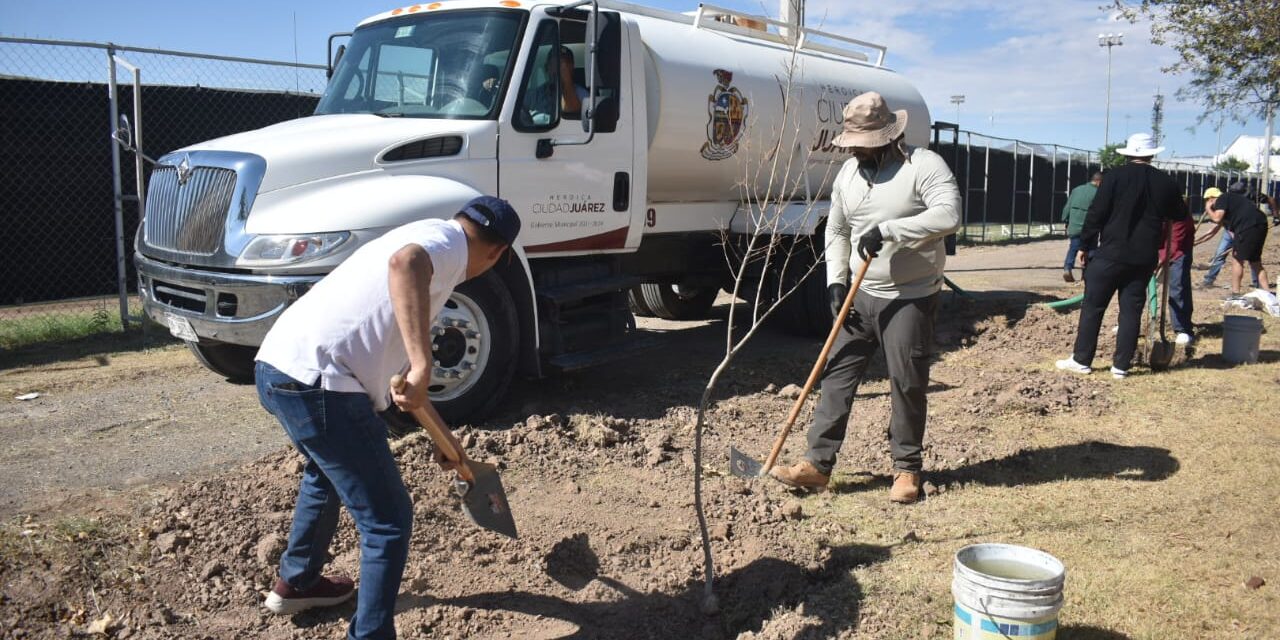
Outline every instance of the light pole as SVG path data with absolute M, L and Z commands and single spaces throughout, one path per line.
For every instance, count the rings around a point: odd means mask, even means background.
M 1108 56 L 1107 71 L 1107 81 L 1106 104 L 1104 138 L 1104 147 L 1109 144 L 1109 115 L 1111 95 L 1111 72 L 1112 48 L 1116 46 L 1122 46 L 1123 33 L 1116 34 L 1098 34 L 1098 43 L 1100 47 L 1106 47 Z
M 961 94 L 950 96 L 950 102 L 956 106 L 957 117 L 956 118 L 956 126 L 958 131 L 960 124 L 960 105 L 965 102 L 965 95 Z

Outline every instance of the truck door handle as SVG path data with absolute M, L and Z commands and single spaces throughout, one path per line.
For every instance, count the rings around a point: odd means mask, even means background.
M 613 207 L 614 211 L 621 212 L 629 209 L 630 185 L 629 174 L 626 172 L 616 172 L 614 180 L 613 199 Z

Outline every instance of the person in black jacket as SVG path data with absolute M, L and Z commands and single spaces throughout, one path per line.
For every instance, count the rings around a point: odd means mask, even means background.
M 1244 265 L 1248 264 L 1251 268 L 1255 285 L 1265 291 L 1270 291 L 1267 274 L 1261 260 L 1262 251 L 1268 232 L 1268 224 L 1265 214 L 1246 196 L 1230 192 L 1219 195 L 1212 195 L 1206 190 L 1205 199 L 1205 212 L 1211 220 L 1229 231 L 1233 237 L 1231 297 L 1238 298 L 1241 294 Z
M 1055 363 L 1059 369 L 1084 374 L 1090 373 L 1104 313 L 1112 298 L 1119 292 L 1119 325 L 1116 348 L 1111 370 L 1114 378 L 1121 379 L 1127 376 L 1136 350 L 1142 310 L 1148 283 L 1157 266 L 1158 254 L 1170 224 L 1187 214 L 1179 185 L 1169 176 L 1151 165 L 1151 159 L 1165 149 L 1156 146 L 1148 133 L 1130 135 L 1125 146 L 1116 152 L 1129 158 L 1126 164 L 1107 172 L 1089 209 L 1081 234 L 1081 244 L 1101 241 L 1091 259 L 1082 253 L 1077 257 L 1082 263 L 1089 259 L 1084 273 L 1085 291 L 1073 356 Z

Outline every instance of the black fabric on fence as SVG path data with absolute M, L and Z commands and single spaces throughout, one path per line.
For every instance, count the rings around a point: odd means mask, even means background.
M 1058 149 L 1056 172 L 1052 147 L 1039 147 L 1033 157 L 1030 145 L 1020 145 L 1016 157 L 1012 148 L 990 148 L 988 166 L 987 149 L 979 144 L 969 147 L 944 142 L 930 146 L 947 161 L 959 183 L 965 211 L 965 225 L 1011 225 L 1015 235 L 1026 235 L 1028 226 L 1053 225 L 1054 233 L 1062 233 L 1061 212 L 1070 190 L 1086 182 L 1099 167 L 1097 163 L 1086 162 L 1082 153 Z M 1190 213 L 1198 217 L 1203 210 L 1203 191 L 1212 185 L 1224 190 L 1233 179 L 1225 174 L 1161 168 L 1183 187 Z M 1255 178 L 1250 183 L 1255 192 L 1260 181 Z M 984 167 L 987 172 L 987 185 L 983 191 Z
M 0 78 L 0 229 L 0 306 L 114 293 L 116 289 L 116 263 L 108 90 L 106 85 Z M 153 158 L 194 143 L 283 121 L 313 113 L 318 96 L 173 86 L 143 86 L 144 152 Z M 137 288 L 132 262 L 132 245 L 139 218 L 133 202 L 124 202 L 124 223 L 129 289 Z M 122 192 L 132 194 L 135 190 L 133 153 L 121 150 Z M 132 87 L 120 86 L 120 112 L 132 119 Z
M 1015 155 L 1013 149 L 990 148 L 989 155 L 985 146 L 944 143 L 934 146 L 935 150 L 946 159 L 955 174 L 961 189 L 966 211 L 965 224 L 1012 225 L 1015 233 L 1025 235 L 1027 226 L 1053 225 L 1055 231 L 1061 231 L 1060 215 L 1070 189 L 1086 182 L 1097 165 L 1087 163 L 1079 152 L 1073 156 L 1066 149 L 1059 152 L 1056 165 L 1051 150 L 1045 155 L 1031 153 L 1031 147 L 1022 144 Z M 984 170 L 986 175 L 984 190 Z

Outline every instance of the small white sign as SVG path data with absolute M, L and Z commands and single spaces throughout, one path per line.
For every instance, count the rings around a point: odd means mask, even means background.
M 198 342 L 198 337 L 189 321 L 184 317 L 171 313 L 165 313 L 165 319 L 170 331 L 173 336 L 188 342 Z

